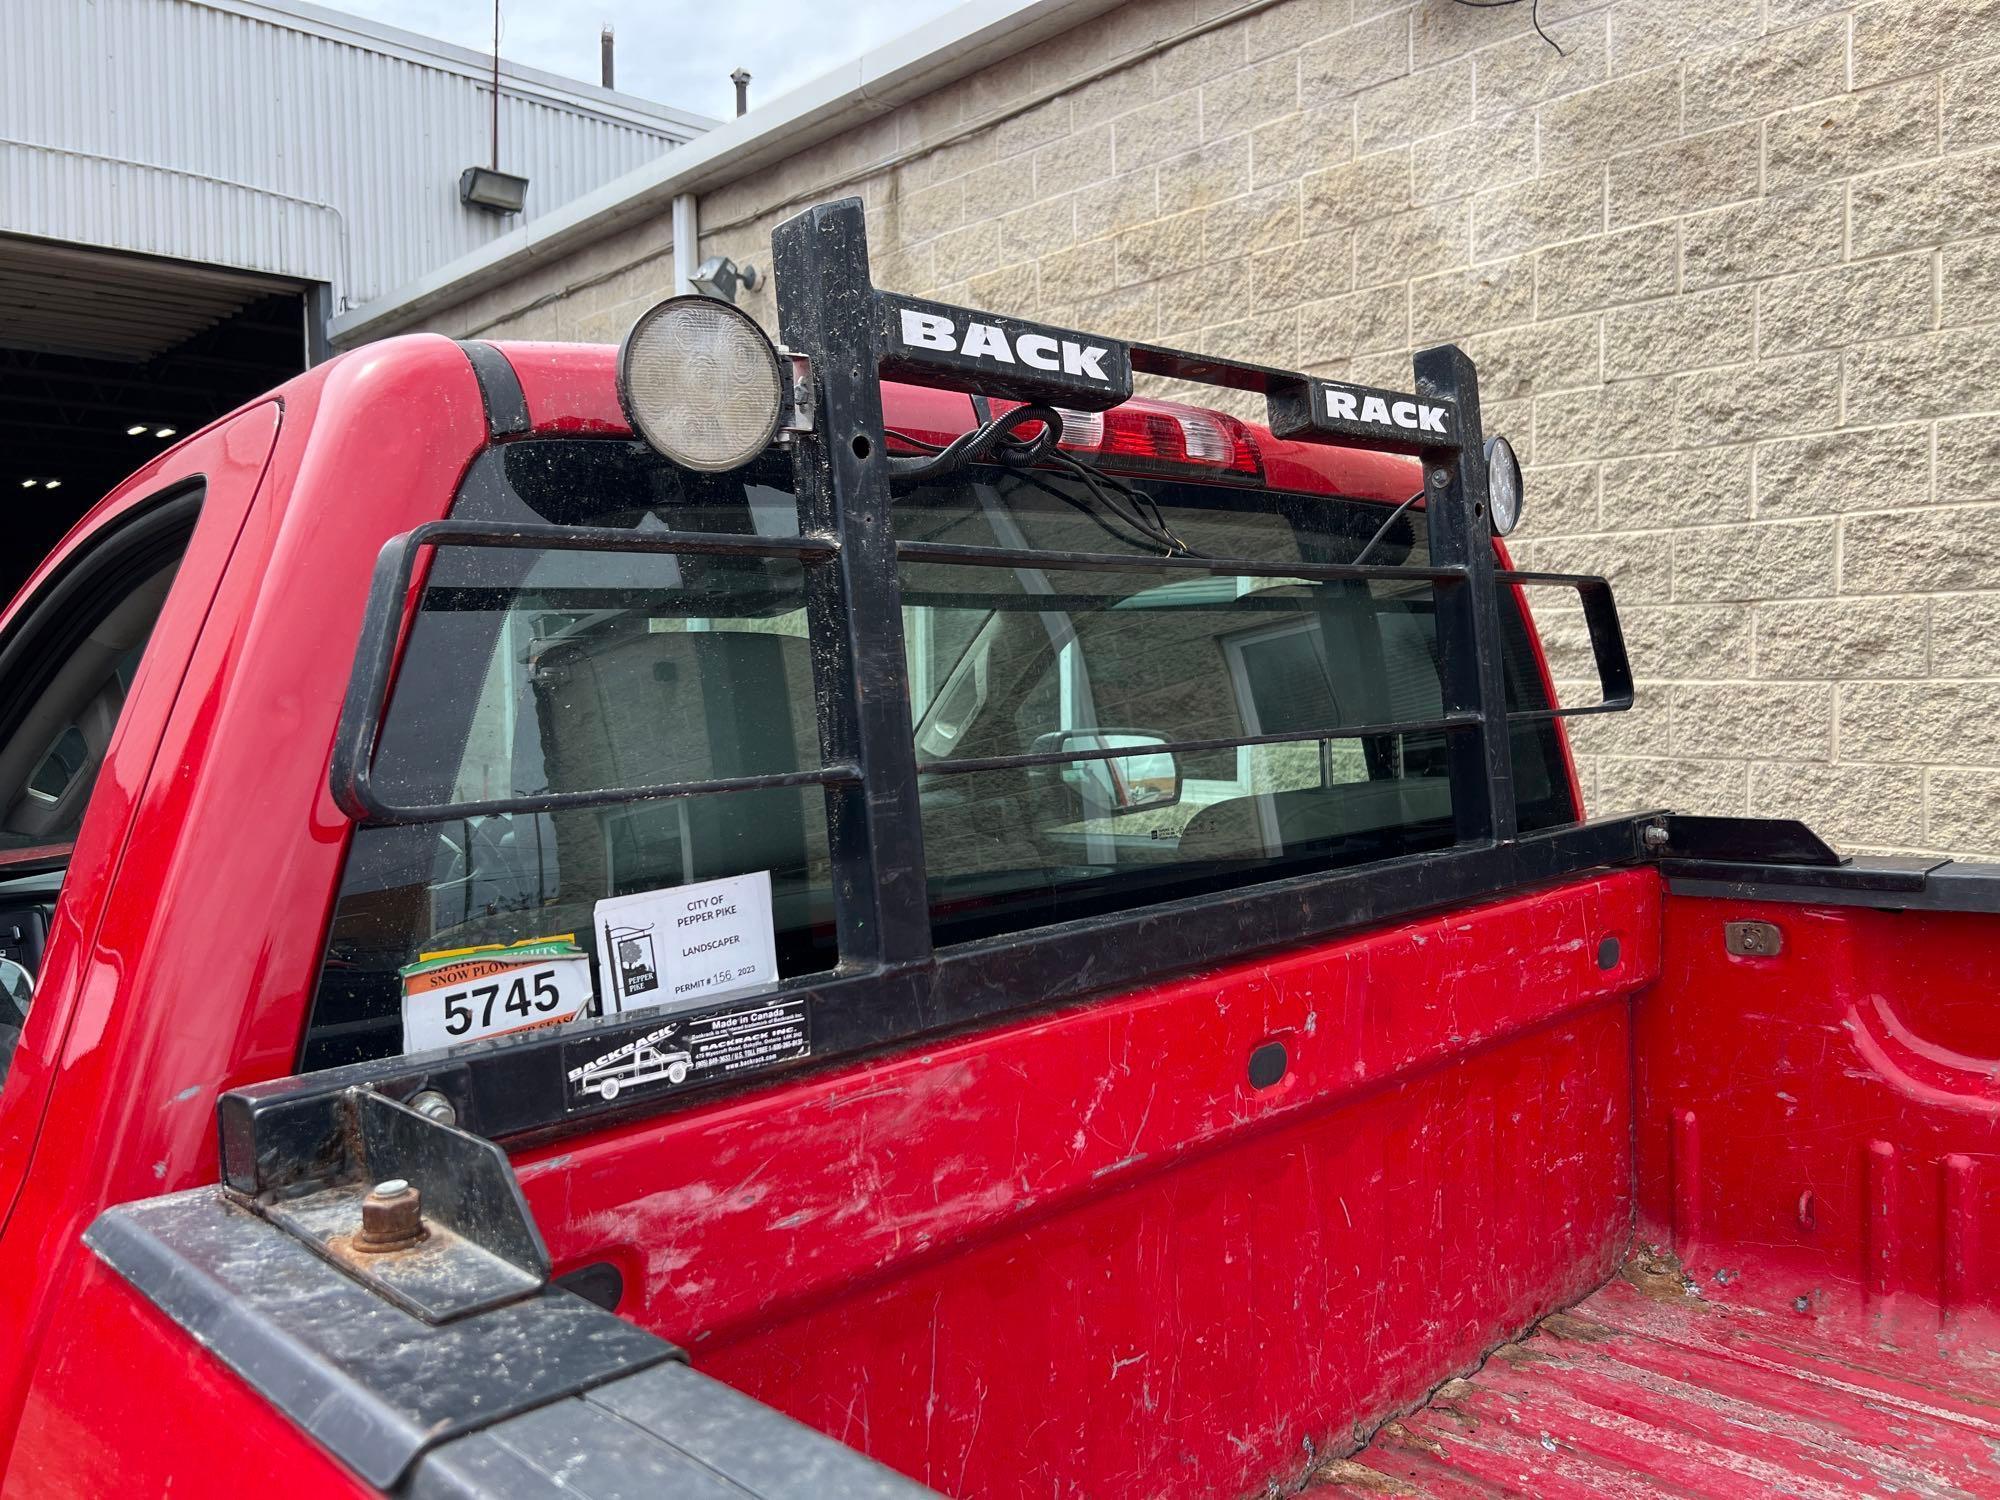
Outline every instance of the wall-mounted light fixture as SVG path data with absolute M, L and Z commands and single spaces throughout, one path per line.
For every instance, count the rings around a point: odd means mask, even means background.
M 498 213 L 517 214 L 523 210 L 529 183 L 527 178 L 502 172 L 490 167 L 473 166 L 466 169 L 461 175 L 459 187 L 461 202 L 469 206 L 478 206 Z
M 733 304 L 739 287 L 753 292 L 762 284 L 763 276 L 754 265 L 746 264 L 740 267 L 729 257 L 713 256 L 703 261 L 690 278 L 690 285 L 700 294 Z

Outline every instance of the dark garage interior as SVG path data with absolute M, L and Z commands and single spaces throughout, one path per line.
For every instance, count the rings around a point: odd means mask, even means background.
M 223 268 L 105 251 L 16 236 L 0 236 L 0 493 L 5 495 L 8 542 L 0 552 L 0 598 L 9 598 L 51 547 L 104 494 L 160 450 L 303 369 L 308 361 L 308 314 L 313 294 L 305 285 Z

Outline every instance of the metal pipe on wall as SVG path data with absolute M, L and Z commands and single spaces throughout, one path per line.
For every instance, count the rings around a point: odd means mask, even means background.
M 677 195 L 672 201 L 672 232 L 675 294 L 686 295 L 694 293 L 693 276 L 699 262 L 698 248 L 698 196 L 691 193 Z

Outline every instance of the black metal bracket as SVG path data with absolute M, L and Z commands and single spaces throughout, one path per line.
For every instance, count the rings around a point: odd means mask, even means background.
M 533 1295 L 548 1283 L 550 1258 L 505 1153 L 491 1141 L 470 1134 L 371 1088 L 353 1087 L 319 1097 L 317 1111 L 281 1113 L 284 1128 L 274 1136 L 260 1127 L 268 1087 L 228 1092 L 219 1103 L 224 1182 L 253 1209 L 361 1282 L 428 1323 L 441 1324 Z M 404 1181 L 418 1193 L 423 1234 L 416 1244 L 387 1251 L 368 1250 L 361 1238 L 364 1199 L 378 1183 Z M 316 1113 L 320 1130 L 308 1128 Z

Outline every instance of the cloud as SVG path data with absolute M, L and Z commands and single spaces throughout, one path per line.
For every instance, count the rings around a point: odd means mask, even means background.
M 599 30 L 609 23 L 616 31 L 616 80 L 619 90 L 700 114 L 724 118 L 734 113 L 734 93 L 727 74 L 740 65 L 752 72 L 751 103 L 769 100 L 951 8 L 951 0 L 670 0 L 502 0 L 502 57 L 594 84 L 598 80 Z M 491 0 L 343 0 L 342 8 L 357 15 L 483 51 L 491 49 Z

